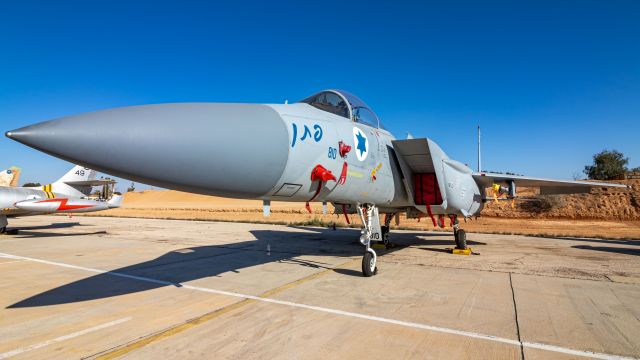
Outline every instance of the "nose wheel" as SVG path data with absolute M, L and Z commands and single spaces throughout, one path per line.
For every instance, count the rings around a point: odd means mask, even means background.
M 377 260 L 377 256 L 375 252 L 371 249 L 365 253 L 362 260 L 362 272 L 364 277 L 370 277 L 377 274 L 377 268 L 376 264 Z

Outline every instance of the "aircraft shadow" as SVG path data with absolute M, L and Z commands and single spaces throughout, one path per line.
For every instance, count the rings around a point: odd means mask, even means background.
M 82 224 L 78 222 L 65 222 L 63 223 L 53 223 L 48 225 L 28 226 L 22 226 L 15 228 L 10 228 L 22 231 L 41 230 L 52 229 L 69 228 L 79 226 L 87 226 Z
M 358 239 L 360 232 L 356 229 L 332 229 L 303 228 L 304 231 L 255 230 L 251 232 L 255 239 L 227 244 L 190 247 L 168 252 L 154 259 L 112 270 L 108 273 L 100 274 L 66 284 L 30 297 L 9 306 L 6 308 L 20 308 L 44 306 L 73 303 L 108 298 L 150 290 L 166 286 L 179 286 L 183 283 L 199 279 L 218 276 L 230 272 L 241 272 L 251 267 L 276 262 L 316 268 L 331 268 L 331 264 L 299 258 L 306 255 L 350 257 L 363 255 L 363 247 L 353 239 Z M 442 233 L 441 239 L 430 234 L 418 233 L 391 233 L 391 239 L 397 246 L 389 250 L 375 249 L 381 257 L 394 251 L 410 246 L 454 245 L 451 234 Z M 344 275 L 361 276 L 360 272 L 351 270 L 337 269 L 335 271 Z M 135 276 L 161 281 L 157 283 L 132 279 L 126 276 Z M 125 276 L 114 276 L 114 272 Z M 266 252 L 269 245 L 270 253 Z
M 107 231 L 102 230 L 102 231 L 89 232 L 75 233 L 63 233 L 45 232 L 29 231 L 25 231 L 21 229 L 18 234 L 14 236 L 14 238 L 21 239 L 35 238 L 56 237 L 68 237 L 79 236 L 96 235 L 107 234 Z
M 602 239 L 590 238 L 568 237 L 553 237 L 543 236 L 543 238 L 549 239 L 562 240 L 577 241 L 593 243 L 612 244 L 624 245 L 635 246 L 640 246 L 640 239 L 636 240 L 620 239 Z
M 580 245 L 576 245 L 572 247 L 574 248 L 588 250 L 608 252 L 615 253 L 630 255 L 640 256 L 640 249 L 630 248 L 609 247 L 605 246 L 600 246 Z

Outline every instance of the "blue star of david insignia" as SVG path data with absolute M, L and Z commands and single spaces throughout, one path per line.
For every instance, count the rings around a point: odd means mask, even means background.
M 357 135 L 356 136 L 358 143 L 356 148 L 360 151 L 360 152 L 361 157 L 363 153 L 367 151 L 366 144 L 366 138 L 358 131 Z

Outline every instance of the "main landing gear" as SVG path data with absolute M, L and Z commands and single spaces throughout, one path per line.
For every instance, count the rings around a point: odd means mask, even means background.
M 362 261 L 362 272 L 365 277 L 369 277 L 377 274 L 377 269 L 376 265 L 377 259 L 377 255 L 371 246 L 372 242 L 380 241 L 384 239 L 382 228 L 380 224 L 378 208 L 372 204 L 358 204 L 357 209 L 363 225 L 361 232 L 360 242 L 365 246 L 365 252 Z M 386 235 L 388 235 L 388 226 L 386 230 Z
M 8 223 L 6 215 L 0 215 L 0 235 L 3 235 L 7 233 L 7 228 Z
M 465 231 L 462 229 L 460 229 L 459 222 L 457 216 L 458 215 L 453 215 L 453 225 L 454 237 L 456 245 L 456 249 L 463 250 L 467 250 L 467 246 L 466 235 Z

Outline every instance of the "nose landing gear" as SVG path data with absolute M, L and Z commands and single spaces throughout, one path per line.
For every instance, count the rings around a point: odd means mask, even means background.
M 370 277 L 378 273 L 376 265 L 377 261 L 377 255 L 371 247 L 371 241 L 381 241 L 383 238 L 383 232 L 380 224 L 378 208 L 372 204 L 358 204 L 357 209 L 363 225 L 361 232 L 360 242 L 365 246 L 365 252 L 362 261 L 362 268 L 363 276 Z

